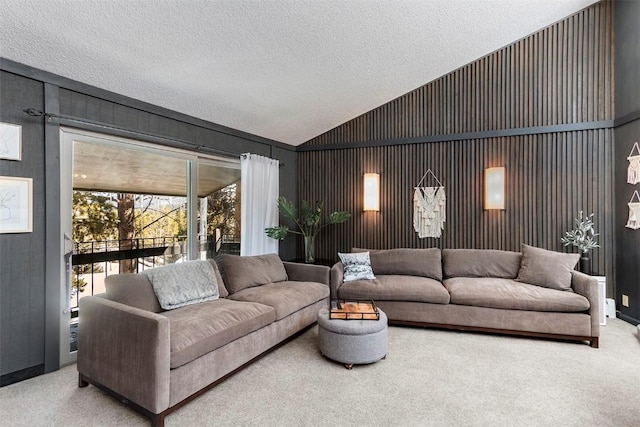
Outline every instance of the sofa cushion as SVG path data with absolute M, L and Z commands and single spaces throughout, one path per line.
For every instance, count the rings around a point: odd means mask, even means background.
M 344 267 L 343 281 L 363 280 L 370 279 L 375 279 L 375 277 L 371 267 L 369 252 L 345 253 L 340 253 L 339 251 L 338 255 Z
M 171 264 L 146 270 L 140 273 L 148 278 L 152 285 L 161 307 L 166 310 L 170 310 L 188 305 L 219 299 L 218 288 L 215 273 L 210 262 L 202 260 L 195 260 Z
M 239 301 L 246 301 L 257 302 L 274 308 L 276 313 L 276 320 L 279 320 L 295 312 L 324 299 L 328 298 L 330 291 L 328 286 L 324 284 L 313 282 L 306 282 L 286 281 L 284 282 L 271 283 L 258 287 L 253 287 L 231 294 L 229 298 Z
M 285 268 L 281 260 L 277 254 L 269 254 L 253 256 L 243 256 L 223 254 L 218 257 L 217 261 L 220 268 L 223 279 L 229 293 L 233 294 L 247 288 L 264 285 L 270 283 L 286 281 L 288 278 Z
M 589 301 L 583 296 L 576 293 L 556 290 L 523 283 L 511 279 L 489 278 L 458 278 L 445 279 L 444 285 L 451 295 L 451 303 L 453 304 L 492 308 L 552 312 L 583 312 L 590 308 Z
M 170 320 L 170 367 L 174 369 L 190 362 L 205 354 L 263 327 L 275 321 L 276 314 L 274 308 L 257 303 L 233 301 L 228 299 L 219 299 L 219 300 L 192 305 L 165 312 L 162 314 Z
M 526 283 L 558 290 L 570 290 L 572 277 L 571 272 L 575 267 L 580 258 L 580 254 L 572 254 L 556 252 L 530 246 L 523 243 L 521 265 L 518 276 L 516 280 Z
M 445 278 L 458 277 L 490 277 L 516 279 L 520 268 L 522 253 L 498 250 L 470 249 L 442 249 L 443 273 Z
M 408 248 L 399 248 L 397 249 L 370 250 L 370 256 L 373 273 L 377 275 L 403 275 L 420 276 L 442 281 L 442 269 L 441 250 L 438 248 L 416 249 Z M 366 251 L 366 249 L 353 248 L 353 252 L 359 252 Z
M 158 313 L 163 311 L 156 296 L 151 283 L 146 276 L 139 274 L 129 273 L 127 274 L 118 274 L 106 276 L 105 283 L 106 296 L 110 300 L 151 312 Z
M 439 281 L 427 277 L 403 275 L 378 275 L 375 280 L 345 282 L 338 288 L 337 295 L 339 299 L 367 300 L 410 301 L 443 304 L 449 303 L 450 297 L 447 291 Z

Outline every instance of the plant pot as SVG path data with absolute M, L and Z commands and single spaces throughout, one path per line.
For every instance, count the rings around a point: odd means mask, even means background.
M 305 254 L 305 262 L 308 263 L 313 263 L 315 260 L 315 237 L 317 236 L 304 236 Z
M 582 254 L 580 258 L 579 265 L 580 271 L 585 274 L 591 275 L 591 260 L 588 254 Z

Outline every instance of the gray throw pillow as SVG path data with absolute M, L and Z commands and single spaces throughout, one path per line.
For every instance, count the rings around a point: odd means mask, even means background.
M 215 272 L 210 262 L 202 260 L 171 264 L 143 271 L 142 274 L 148 278 L 152 285 L 161 307 L 165 310 L 173 309 L 189 305 L 218 299 L 219 295 Z
M 361 252 L 359 253 L 338 253 L 339 256 L 344 267 L 344 272 L 343 281 L 345 282 L 350 281 L 375 279 L 371 266 L 369 252 Z
M 520 269 L 516 280 L 525 283 L 558 290 L 571 290 L 571 272 L 575 267 L 580 258 L 580 254 L 572 254 L 556 252 L 530 246 L 523 243 L 522 248 L 522 257 Z
M 459 277 L 487 277 L 515 279 L 519 273 L 522 260 L 522 253 L 501 250 L 479 249 L 443 249 L 442 254 L 443 273 L 446 278 Z
M 122 274 L 114 274 L 110 275 L 105 278 L 105 288 L 108 299 L 130 306 L 157 313 L 161 312 L 162 308 L 159 303 L 152 284 L 145 275 L 132 273 L 126 273 Z
M 223 254 L 216 259 L 223 279 L 229 293 L 234 294 L 244 289 L 288 280 L 288 276 L 283 263 L 276 253 L 251 256 L 243 256 Z
M 352 252 L 370 252 L 371 267 L 374 274 L 383 275 L 408 275 L 425 277 L 440 281 L 442 280 L 442 267 L 441 250 L 438 248 L 428 248 L 424 249 L 406 248 L 371 250 L 367 249 L 353 248 Z

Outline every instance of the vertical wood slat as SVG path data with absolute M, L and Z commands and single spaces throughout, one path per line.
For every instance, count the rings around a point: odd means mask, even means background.
M 308 141 L 306 145 L 317 145 L 475 132 L 490 130 L 543 126 L 613 119 L 612 45 L 613 41 L 613 2 L 605 1 L 596 4 L 568 18 L 475 61 Z M 419 123 L 414 133 L 409 123 Z M 420 108 L 416 108 L 415 98 L 421 99 Z

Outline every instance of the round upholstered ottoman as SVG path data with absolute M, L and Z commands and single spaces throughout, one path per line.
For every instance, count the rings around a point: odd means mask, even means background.
M 328 309 L 320 309 L 318 316 L 318 336 L 320 353 L 328 358 L 344 364 L 347 369 L 351 369 L 354 364 L 366 364 L 373 363 L 385 357 L 387 353 L 387 315 L 379 309 L 379 320 L 352 320 L 330 319 Z

